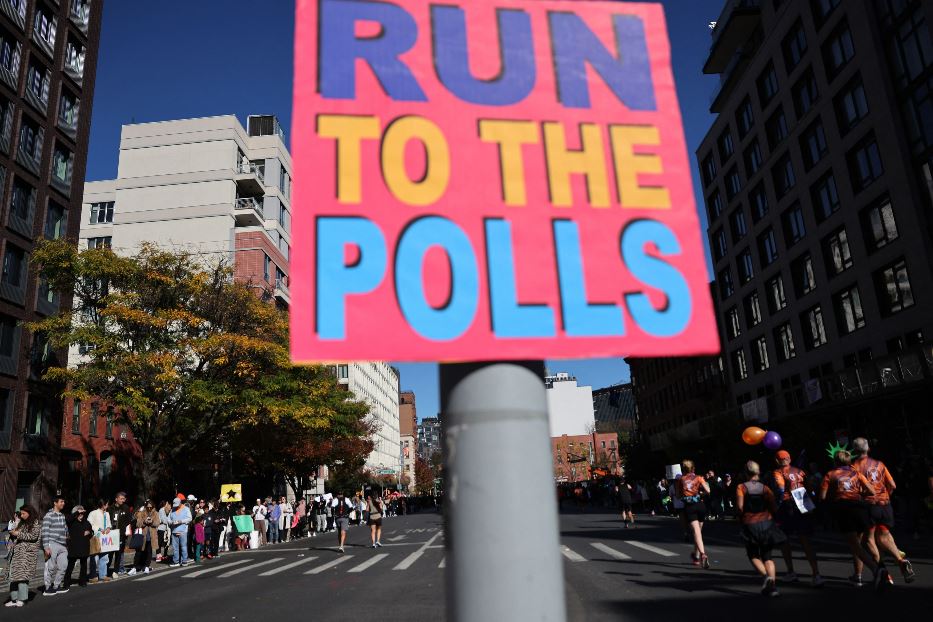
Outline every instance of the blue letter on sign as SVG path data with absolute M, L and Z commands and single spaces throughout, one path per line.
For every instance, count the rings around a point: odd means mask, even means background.
M 463 230 L 451 221 L 442 217 L 428 216 L 415 220 L 406 227 L 398 242 L 395 261 L 395 283 L 397 300 L 405 318 L 414 331 L 425 338 L 440 341 L 452 340 L 463 334 L 473 322 L 478 302 L 479 279 L 475 255 L 469 239 Z M 422 278 L 423 255 L 433 246 L 443 247 L 450 262 L 451 278 L 451 289 L 447 303 L 441 308 L 433 308 L 426 299 Z
M 656 310 L 645 294 L 639 293 L 625 295 L 628 310 L 642 331 L 657 337 L 673 337 L 685 329 L 691 319 L 692 303 L 689 288 L 683 276 L 678 270 L 662 260 L 645 254 L 645 244 L 654 243 L 662 256 L 679 254 L 681 250 L 677 237 L 665 224 L 651 220 L 636 220 L 627 225 L 621 234 L 621 252 L 623 261 L 629 271 L 636 279 L 665 293 L 668 302 L 664 309 Z
M 439 79 L 449 91 L 462 100 L 479 105 L 502 106 L 514 104 L 525 99 L 534 87 L 536 74 L 530 17 L 524 11 L 503 9 L 497 9 L 501 66 L 499 74 L 492 80 L 478 80 L 473 77 L 470 70 L 464 9 L 453 6 L 432 5 L 431 10 L 434 63 Z
M 387 94 L 397 101 L 427 101 L 426 97 L 409 68 L 397 57 L 407 51 L 415 44 L 418 34 L 417 23 L 405 10 L 393 4 L 378 2 L 321 0 L 319 28 L 319 89 L 322 96 L 331 99 L 354 99 L 356 91 L 356 60 L 364 59 Z M 357 21 L 374 21 L 379 23 L 381 31 L 377 37 L 357 38 L 355 29 Z
M 568 336 L 575 337 L 624 336 L 624 329 L 621 309 L 613 304 L 588 304 L 578 228 L 575 222 L 567 220 L 554 220 L 553 225 L 564 329 Z
M 385 240 L 378 226 L 368 219 L 353 217 L 322 217 L 317 219 L 316 300 L 317 333 L 322 340 L 340 340 L 346 337 L 345 298 L 347 294 L 361 294 L 370 292 L 378 286 L 385 272 L 387 261 Z M 348 244 L 359 248 L 360 259 L 351 267 L 345 264 L 345 248 Z
M 545 305 L 521 305 L 517 303 L 517 297 L 510 225 L 508 221 L 500 219 L 487 219 L 485 223 L 487 254 L 487 266 L 492 324 L 493 331 L 498 338 L 510 337 L 514 338 L 527 337 L 554 337 L 556 331 L 553 310 Z
M 549 19 L 559 99 L 564 106 L 575 108 L 587 108 L 591 107 L 587 77 L 586 63 L 590 64 L 620 101 L 631 110 L 656 110 L 656 105 L 643 22 L 639 17 L 630 15 L 613 15 L 613 21 L 618 58 L 612 55 L 583 21 L 575 13 L 549 12 Z

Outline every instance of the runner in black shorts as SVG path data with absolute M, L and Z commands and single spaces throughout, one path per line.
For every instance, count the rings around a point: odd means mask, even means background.
M 775 564 L 772 559 L 772 548 L 782 543 L 786 538 L 773 520 L 777 508 L 773 492 L 760 481 L 760 467 L 755 461 L 749 461 L 746 465 L 746 472 L 749 478 L 745 483 L 739 484 L 736 490 L 736 503 L 742 525 L 742 537 L 745 542 L 747 554 L 754 567 L 764 579 L 760 593 L 766 596 L 777 596 Z
M 690 460 L 683 460 L 682 465 L 683 475 L 677 482 L 680 495 L 684 505 L 682 512 L 689 532 L 692 536 L 694 544 L 694 550 L 692 554 L 693 563 L 706 569 L 710 569 L 710 563 L 705 551 L 702 535 L 702 527 L 706 517 L 706 507 L 701 494 L 709 495 L 710 489 L 709 484 L 700 476 L 695 473 L 695 464 Z
M 797 535 L 811 568 L 812 574 L 812 585 L 819 588 L 825 583 L 819 572 L 818 562 L 810 540 L 813 530 L 813 503 L 806 485 L 807 473 L 791 464 L 791 455 L 785 450 L 779 450 L 775 457 L 778 468 L 773 471 L 772 476 L 779 505 L 775 521 L 786 536 Z M 795 583 L 798 579 L 794 569 L 789 537 L 781 546 L 787 569 L 786 581 Z M 811 508 L 806 512 L 801 512 L 798 504 L 803 505 L 804 509 Z

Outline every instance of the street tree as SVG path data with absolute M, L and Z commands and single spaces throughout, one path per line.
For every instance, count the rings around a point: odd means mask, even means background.
M 142 458 L 133 465 L 144 496 L 156 492 L 160 480 L 173 465 L 183 464 L 195 448 L 227 445 L 230 434 L 247 427 L 278 427 L 326 435 L 343 417 L 358 418 L 360 406 L 347 401 L 321 367 L 294 367 L 289 359 L 287 314 L 256 293 L 254 286 L 235 282 L 229 262 L 204 255 L 144 245 L 134 254 L 123 257 L 106 248 L 80 250 L 64 240 L 39 244 L 32 257 L 41 278 L 56 292 L 74 291 L 74 305 L 27 327 L 57 348 L 81 346 L 82 358 L 73 368 L 49 367 L 44 379 L 65 385 L 65 395 L 79 399 L 96 398 L 116 406 L 140 447 Z
M 417 456 L 415 464 L 415 490 L 418 495 L 429 495 L 433 493 L 434 480 L 436 476 L 436 472 L 429 463 L 419 456 Z

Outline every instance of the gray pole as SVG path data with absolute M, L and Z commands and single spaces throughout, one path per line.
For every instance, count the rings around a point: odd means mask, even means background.
M 491 620 L 510 620 L 563 622 L 566 618 L 563 570 L 559 545 L 558 516 L 552 466 L 543 361 L 440 365 L 442 424 L 446 482 L 444 506 L 447 556 L 446 561 L 447 615 L 452 622 L 487 622 Z

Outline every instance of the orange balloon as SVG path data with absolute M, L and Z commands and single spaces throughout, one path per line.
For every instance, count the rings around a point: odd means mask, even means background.
M 742 438 L 745 443 L 749 445 L 756 445 L 762 442 L 767 433 L 764 429 L 754 426 L 752 426 L 745 429 L 742 434 Z

